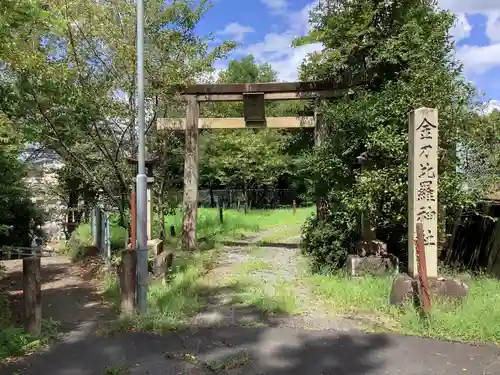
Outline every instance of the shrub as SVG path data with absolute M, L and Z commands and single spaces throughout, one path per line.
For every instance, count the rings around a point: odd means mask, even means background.
M 75 229 L 70 238 L 66 243 L 64 251 L 69 254 L 72 261 L 78 261 L 84 258 L 88 254 L 89 250 L 95 250 L 94 246 L 93 246 L 92 231 L 90 224 L 86 223 L 82 223 Z M 112 251 L 125 248 L 128 238 L 128 233 L 126 229 L 118 226 L 111 226 L 110 229 L 111 233 L 110 234 L 111 247 Z
M 329 221 L 323 222 L 314 217 L 309 218 L 304 225 L 302 233 L 303 239 L 302 252 L 310 258 L 312 266 L 315 272 L 321 272 L 342 267 L 345 263 L 349 250 L 354 248 L 354 243 L 357 237 L 357 233 L 355 220 L 344 211 L 337 211 Z

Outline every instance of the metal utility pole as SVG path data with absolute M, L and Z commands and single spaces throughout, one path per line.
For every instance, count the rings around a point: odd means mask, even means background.
M 137 60 L 137 69 L 138 131 L 138 166 L 136 180 L 136 196 L 137 202 L 136 209 L 137 213 L 136 217 L 137 223 L 137 305 L 140 313 L 146 312 L 147 308 L 148 280 L 148 260 L 147 237 L 147 180 L 145 162 L 146 156 L 145 133 L 145 112 L 144 77 L 144 0 L 137 0 Z

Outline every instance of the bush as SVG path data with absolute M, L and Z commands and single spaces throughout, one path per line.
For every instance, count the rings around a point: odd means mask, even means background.
M 352 217 L 348 215 L 348 212 L 341 211 L 337 211 L 329 221 L 321 222 L 315 217 L 309 218 L 305 223 L 302 231 L 303 239 L 302 252 L 309 257 L 312 267 L 315 272 L 322 272 L 343 267 L 350 249 L 354 249 L 354 246 L 357 236 L 356 224 Z
M 78 226 L 72 234 L 70 238 L 67 242 L 63 251 L 69 254 L 72 261 L 78 261 L 83 259 L 88 254 L 89 250 L 95 250 L 93 245 L 92 230 L 90 224 L 84 223 Z M 126 229 L 118 226 L 111 226 L 110 229 L 111 233 L 110 237 L 111 245 L 111 251 L 125 248 L 128 240 L 128 233 Z

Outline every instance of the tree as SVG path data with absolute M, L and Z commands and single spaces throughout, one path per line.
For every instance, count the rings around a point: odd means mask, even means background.
M 25 36 L 31 43 L 14 43 L 13 48 L 3 49 L 0 59 L 5 61 L 12 79 L 3 85 L 8 94 L 2 98 L 8 116 L 31 140 L 57 152 L 81 176 L 91 183 L 93 189 L 101 192 L 114 207 L 119 209 L 123 218 L 127 205 L 134 172 L 125 159 L 135 152 L 136 138 L 135 27 L 135 1 L 108 2 L 80 0 L 68 3 L 57 0 L 47 0 L 28 4 L 38 4 L 29 15 L 36 20 L 35 27 Z M 207 0 L 175 2 L 167 5 L 160 0 L 146 2 L 145 47 L 147 126 L 152 132 L 159 112 L 167 113 L 169 102 L 174 94 L 165 89 L 170 83 L 191 83 L 201 74 L 212 69 L 213 62 L 232 48 L 233 43 L 223 43 L 212 50 L 208 50 L 208 40 L 195 34 L 194 29 L 209 5 Z
M 320 4 L 311 14 L 312 32 L 296 44 L 320 42 L 325 46 L 323 51 L 311 54 L 301 67 L 301 74 L 304 79 L 324 79 L 336 82 L 355 77 L 362 83 L 354 89 L 354 94 L 323 104 L 322 111 L 330 135 L 325 143 L 309 156 L 308 170 L 321 194 L 327 197 L 327 215 L 324 221 L 312 220 L 305 229 L 306 252 L 312 255 L 317 267 L 333 267 L 342 266 L 348 252 L 354 249 L 354 242 L 359 238 L 359 215 L 367 209 L 373 212 L 379 238 L 388 242 L 389 250 L 399 256 L 402 261 L 406 261 L 407 175 L 407 113 L 413 109 L 423 106 L 438 108 L 440 117 L 439 166 L 439 204 L 449 215 L 475 203 L 485 187 L 489 186 L 496 166 L 484 157 L 485 172 L 477 189 L 467 191 L 463 189 L 464 175 L 455 171 L 459 161 L 455 151 L 458 143 L 477 150 L 482 136 L 475 134 L 473 95 L 475 90 L 463 79 L 460 66 L 452 57 L 453 45 L 448 32 L 455 18 L 449 13 L 439 10 L 433 0 L 409 0 L 388 2 L 384 0 L 332 0 L 329 7 Z M 359 179 L 359 172 L 352 169 L 354 158 L 366 150 L 373 156 L 373 170 L 363 172 L 365 179 Z
M 0 114 L 0 173 L 2 176 L 2 182 L 0 185 L 0 211 L 2 215 L 0 219 L 0 245 L 28 247 L 31 245 L 31 234 L 39 234 L 38 229 L 43 223 L 43 219 L 41 214 L 35 207 L 30 198 L 31 193 L 23 179 L 26 174 L 26 170 L 18 157 L 22 146 L 21 139 L 12 125 L 5 116 Z
M 303 139 L 290 131 L 270 129 L 245 129 L 241 130 L 229 129 L 227 130 L 207 131 L 203 133 L 201 140 L 201 183 L 210 186 L 222 186 L 243 189 L 245 197 L 248 203 L 248 189 L 266 187 L 270 188 L 275 187 L 280 180 L 285 178 L 289 175 L 292 168 L 293 156 L 288 151 L 298 152 L 292 145 Z M 249 55 L 238 60 L 230 60 L 227 69 L 219 73 L 218 83 L 254 83 L 277 82 L 277 74 L 269 64 L 257 64 L 253 56 Z M 243 103 L 213 103 L 204 110 L 209 117 L 243 117 Z M 298 115 L 301 105 L 296 102 L 266 102 L 266 116 Z

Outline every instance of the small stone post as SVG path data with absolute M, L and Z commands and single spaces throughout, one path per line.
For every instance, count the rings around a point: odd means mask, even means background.
M 409 113 L 409 169 L 408 192 L 408 256 L 409 274 L 413 277 L 418 276 L 418 270 L 415 247 L 415 241 L 417 237 L 416 228 L 416 223 L 422 223 L 423 227 L 427 277 L 432 278 L 437 278 L 437 248 L 438 226 L 438 115 L 437 109 L 429 108 L 419 108 Z
M 23 258 L 23 291 L 24 313 L 24 331 L 34 336 L 39 336 L 41 333 L 41 321 L 42 317 L 41 304 L 41 258 L 36 256 Z
M 135 312 L 136 302 L 136 277 L 137 255 L 137 251 L 134 249 L 127 249 L 122 252 L 121 261 L 120 287 L 121 299 L 121 311 L 123 315 L 131 315 Z

